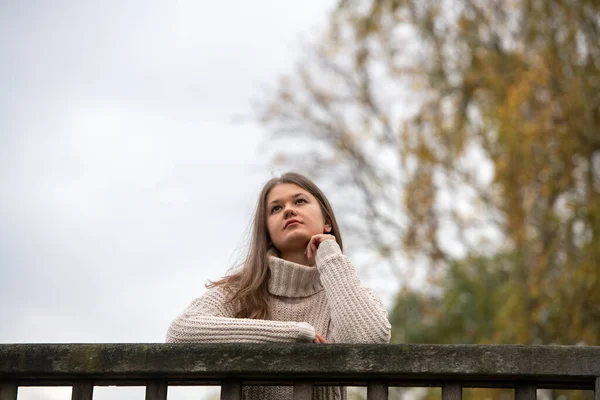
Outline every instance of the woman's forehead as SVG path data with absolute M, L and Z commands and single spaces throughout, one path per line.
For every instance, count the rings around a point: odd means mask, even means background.
M 267 204 L 275 201 L 279 201 L 294 197 L 298 195 L 306 195 L 311 196 L 309 192 L 299 186 L 295 184 L 289 183 L 283 183 L 275 186 L 270 190 L 267 196 Z

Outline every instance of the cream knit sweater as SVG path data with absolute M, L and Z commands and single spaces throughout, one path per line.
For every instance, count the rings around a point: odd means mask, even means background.
M 320 244 L 316 254 L 316 268 L 304 266 L 275 257 L 269 259 L 270 272 L 269 289 L 271 296 L 269 302 L 271 320 L 263 320 L 234 318 L 235 312 L 231 304 L 226 302 L 226 295 L 221 288 L 213 288 L 192 302 L 186 310 L 171 323 L 167 335 L 167 342 L 181 343 L 252 342 L 270 343 L 277 342 L 313 342 L 316 331 L 325 337 L 328 343 L 389 343 L 391 329 L 385 308 L 375 293 L 361 285 L 355 270 L 348 258 L 344 256 L 335 241 L 325 241 Z M 244 388 L 244 399 L 293 399 L 291 387 L 249 386 Z M 315 387 L 314 400 L 346 399 L 345 389 L 338 387 Z

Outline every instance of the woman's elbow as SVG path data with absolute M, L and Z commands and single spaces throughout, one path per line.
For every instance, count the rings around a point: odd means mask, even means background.
M 391 325 L 386 321 L 385 323 L 373 325 L 355 332 L 351 334 L 349 331 L 342 339 L 340 343 L 353 343 L 360 344 L 358 343 L 369 344 L 387 344 L 390 342 L 391 334 Z
M 389 344 L 391 337 L 391 325 L 387 319 L 382 321 L 376 328 L 372 330 L 370 335 L 371 343 L 382 344 Z
M 181 323 L 178 318 L 171 322 L 167 331 L 166 338 L 166 343 L 179 343 L 190 342 L 189 338 L 190 334 Z

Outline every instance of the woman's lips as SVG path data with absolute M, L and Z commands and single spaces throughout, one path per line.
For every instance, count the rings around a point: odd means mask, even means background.
M 291 221 L 287 223 L 286 222 L 285 228 L 283 229 L 285 229 L 290 226 L 295 225 L 300 223 L 297 221 Z

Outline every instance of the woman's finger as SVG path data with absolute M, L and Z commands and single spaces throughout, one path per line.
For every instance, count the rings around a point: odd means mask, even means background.
M 310 240 L 307 246 L 307 250 L 306 251 L 307 257 L 309 260 L 312 259 L 313 255 L 313 246 L 315 238 L 313 235 Z
M 325 234 L 318 234 L 311 237 L 307 246 L 305 253 L 308 259 L 311 260 L 315 257 L 316 253 L 319 246 L 323 241 L 330 240 L 335 240 L 335 237 L 333 235 Z
M 315 337 L 316 341 L 318 338 L 318 342 L 316 343 L 326 344 L 327 342 L 325 338 L 321 335 L 318 333 L 316 333 L 316 339 Z

